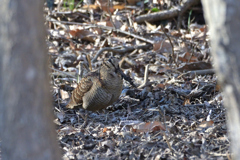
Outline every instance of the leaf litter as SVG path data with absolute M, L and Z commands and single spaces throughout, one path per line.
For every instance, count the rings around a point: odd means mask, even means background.
M 231 159 L 231 154 L 229 149 L 230 143 L 227 132 L 225 110 L 222 96 L 215 73 L 212 69 L 213 63 L 210 53 L 208 28 L 204 23 L 192 22 L 188 25 L 188 10 L 181 19 L 171 18 L 162 21 L 139 23 L 135 21 L 136 17 L 153 12 L 157 9 L 157 11 L 171 11 L 171 7 L 184 6 L 183 2 L 174 4 L 169 0 L 161 1 L 141 1 L 132 0 L 124 1 L 120 0 L 107 2 L 108 1 L 96 0 L 94 4 L 89 1 L 75 1 L 74 4 L 75 8 L 67 7 L 67 2 L 55 1 L 52 11 L 45 7 L 46 23 L 48 27 L 48 34 L 47 41 L 50 61 L 52 93 L 53 97 L 56 128 L 59 143 L 62 149 L 64 160 L 81 159 L 151 159 L 155 160 L 162 159 Z M 87 72 L 100 66 L 101 62 L 110 56 L 116 56 L 121 57 L 120 66 L 125 74 L 132 78 L 134 83 L 138 87 L 134 87 L 125 80 L 122 93 L 118 101 L 104 110 L 97 112 L 85 111 L 81 109 L 69 110 L 65 108 L 72 91 L 80 80 Z M 84 121 L 80 115 L 87 112 L 89 121 L 86 127 L 81 127 Z M 199 19 L 199 15 L 193 12 L 191 20 Z M 181 28 L 177 28 L 177 22 L 181 24 Z M 198 9 L 202 10 L 201 6 L 195 5 Z M 155 10 L 151 9 L 154 5 Z

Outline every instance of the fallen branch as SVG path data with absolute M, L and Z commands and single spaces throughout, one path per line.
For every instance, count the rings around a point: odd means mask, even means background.
M 103 53 L 105 51 L 110 51 L 114 53 L 122 54 L 133 51 L 133 50 L 138 49 L 148 49 L 146 48 L 150 47 L 150 45 L 142 45 L 138 46 L 122 46 L 125 48 L 121 49 L 120 49 L 121 47 L 119 46 L 111 48 L 113 47 L 106 47 L 99 50 L 94 57 L 91 62 L 93 63 L 96 62 L 97 59 L 99 55 Z
M 51 73 L 52 75 L 63 76 L 65 75 L 73 78 L 76 78 L 76 76 L 71 74 L 72 73 L 61 71 L 53 68 L 49 68 L 57 72 L 60 72 L 57 74 L 53 73 L 55 72 Z
M 179 7 L 181 8 L 176 8 L 165 11 L 158 12 L 156 13 L 152 13 L 144 15 L 143 15 L 136 17 L 135 21 L 138 23 L 142 23 L 146 21 L 148 22 L 152 22 L 162 20 L 168 19 L 178 16 L 179 14 L 181 15 L 185 12 L 192 6 L 200 2 L 199 0 L 188 0 L 181 6 Z
M 189 75 L 193 77 L 196 75 L 211 75 L 215 74 L 215 70 L 213 69 L 204 69 L 206 70 L 201 70 L 189 71 L 178 76 L 178 78 L 180 78 L 184 76 Z

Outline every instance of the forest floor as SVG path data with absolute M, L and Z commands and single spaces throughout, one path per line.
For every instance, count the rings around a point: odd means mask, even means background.
M 150 159 L 154 160 L 167 159 L 231 159 L 230 143 L 227 131 L 225 111 L 222 102 L 223 97 L 213 69 L 208 28 L 205 24 L 201 5 L 198 0 L 189 0 L 185 3 L 172 3 L 176 1 L 164 0 L 154 1 L 122 0 L 110 2 L 97 0 L 92 4 L 85 4 L 81 1 L 75 0 L 73 5 L 68 1 L 55 1 L 51 12 L 47 6 L 45 7 L 46 24 L 48 31 L 47 43 L 51 71 L 51 82 L 55 117 L 56 129 L 64 160 L 99 159 Z M 124 73 L 132 78 L 136 87 L 131 86 L 128 82 L 124 80 L 124 86 L 119 100 L 104 110 L 97 112 L 84 111 L 83 109 L 66 109 L 71 93 L 79 81 L 89 70 L 98 68 L 103 61 L 111 56 L 118 56 L 121 60 L 119 64 Z M 88 123 L 85 127 L 81 126 L 84 122 L 79 113 L 88 113 Z M 175 14 L 177 9 L 181 14 Z M 143 16 L 149 16 L 145 20 Z

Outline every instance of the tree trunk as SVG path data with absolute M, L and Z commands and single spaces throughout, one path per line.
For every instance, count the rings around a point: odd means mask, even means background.
M 233 159 L 240 159 L 240 123 L 240 62 L 240 51 L 239 47 L 240 43 L 240 34 L 239 30 L 240 26 L 240 19 L 239 21 L 240 13 L 240 1 L 228 0 L 202 0 L 203 5 L 204 9 L 205 19 L 209 25 L 212 48 L 213 57 L 214 57 L 215 68 L 217 72 L 218 78 L 223 88 L 224 92 L 224 102 L 227 109 L 227 120 L 231 142 L 231 147 L 233 154 Z
M 0 131 L 1 151 L 3 160 L 61 160 L 59 145 L 58 145 L 53 120 L 53 111 L 52 111 L 49 87 L 49 81 L 46 46 L 45 41 L 45 34 L 43 14 L 43 1 L 41 0 L 36 1 L 28 0 L 1 0 L 0 11 L 1 16 L 0 21 L 0 78 Z

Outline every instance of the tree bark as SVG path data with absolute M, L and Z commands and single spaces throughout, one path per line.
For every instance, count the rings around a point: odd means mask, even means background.
M 240 34 L 239 30 L 240 26 L 240 19 L 239 21 L 240 13 L 240 1 L 228 0 L 201 0 L 204 8 L 205 19 L 209 25 L 210 31 L 210 35 L 212 47 L 212 53 L 214 58 L 215 68 L 217 72 L 218 78 L 223 88 L 224 92 L 224 101 L 227 111 L 227 120 L 231 141 L 231 149 L 233 153 L 233 159 L 240 159 L 240 135 L 239 137 L 240 129 L 240 62 L 240 51 L 239 47 L 240 43 Z
M 43 1 L 21 0 L 1 0 L 0 11 L 1 18 L 0 19 L 0 76 L 0 133 L 2 160 L 57 160 L 61 159 L 59 146 L 58 145 L 53 120 L 53 114 L 50 96 L 47 57 L 45 38 L 45 34 L 43 14 Z

